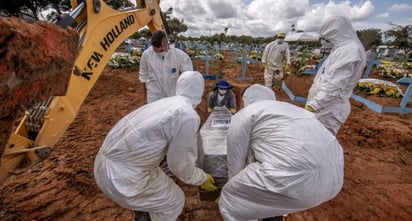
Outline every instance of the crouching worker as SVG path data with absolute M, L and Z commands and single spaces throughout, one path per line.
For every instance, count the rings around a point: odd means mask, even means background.
M 176 96 L 161 99 L 143 106 L 125 116 L 111 129 L 97 155 L 94 164 L 94 174 L 97 185 L 111 199 L 120 206 L 136 211 L 136 220 L 169 221 L 176 220 L 182 211 L 185 199 L 184 193 L 178 185 L 160 169 L 159 165 L 162 159 L 167 155 L 167 162 L 170 170 L 175 176 L 186 184 L 197 185 L 208 191 L 213 191 L 217 189 L 213 184 L 215 179 L 201 169 L 195 166 L 196 158 L 195 136 L 199 128 L 200 118 L 194 108 L 200 103 L 204 88 L 203 76 L 198 72 L 188 71 L 181 74 L 177 82 Z M 148 216 L 145 220 L 138 216 Z
M 220 213 L 225 221 L 241 221 L 262 219 L 266 220 L 270 217 L 276 217 L 308 209 L 316 206 L 335 197 L 341 189 L 343 184 L 344 165 L 342 148 L 335 137 L 318 121 L 313 113 L 288 103 L 276 101 L 275 94 L 271 89 L 257 84 L 255 84 L 245 90 L 242 98 L 245 107 L 233 116 L 228 130 L 227 147 L 227 161 L 229 181 L 224 185 L 219 201 Z
M 233 86 L 229 84 L 226 80 L 222 79 L 216 83 L 216 86 L 213 91 L 210 92 L 208 96 L 207 105 L 208 109 L 208 113 L 212 112 L 214 107 L 219 106 L 226 106 L 226 107 L 233 115 L 236 111 L 236 98 L 234 93 L 231 89 Z

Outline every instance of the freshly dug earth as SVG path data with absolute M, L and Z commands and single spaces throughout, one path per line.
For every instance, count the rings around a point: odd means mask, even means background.
M 116 205 L 98 189 L 93 176 L 93 165 L 94 159 L 107 133 L 116 122 L 128 113 L 144 104 L 143 89 L 137 78 L 138 67 L 125 70 L 107 67 L 81 108 L 76 118 L 47 159 L 23 173 L 9 178 L 0 185 L 0 216 L 2 220 L 133 220 L 133 212 Z M 412 220 L 412 115 L 380 114 L 369 109 L 361 103 L 351 100 L 352 110 L 348 120 L 342 127 L 337 136 L 344 149 L 345 157 L 345 177 L 343 189 L 335 198 L 315 208 L 289 215 L 284 220 L 295 221 L 329 220 L 333 221 L 348 220 Z M 178 221 L 221 221 L 217 205 L 211 201 L 199 201 L 198 187 L 186 185 L 177 181 L 186 194 L 186 204 Z M 263 84 L 263 73 L 259 66 L 252 64 L 248 66 L 247 77 L 253 77 L 254 81 L 242 81 L 233 79 L 241 76 L 241 64 L 231 63 L 232 57 L 225 53 L 225 60 L 212 63 L 210 73 L 216 73 L 222 69 L 224 78 L 234 85 L 234 90 L 240 98 L 240 91 L 252 83 Z M 291 75 L 285 80 L 296 95 L 305 96 L 311 84 L 311 76 L 297 76 Z M 216 80 L 207 80 L 203 101 L 197 108 L 203 123 L 207 117 L 205 98 L 214 87 Z M 276 85 L 274 89 L 279 100 L 293 103 L 303 108 L 303 104 L 291 102 L 284 91 Z M 381 105 L 399 103 L 400 99 L 378 97 L 377 99 Z M 204 73 L 205 62 L 194 58 L 193 62 L 199 72 Z
M 51 96 L 58 95 L 64 95 L 69 81 L 77 49 L 78 35 L 74 29 L 63 29 L 53 24 L 44 22 L 37 22 L 30 24 L 16 18 L 10 18 L 0 17 L 0 98 L 1 102 L 0 109 L 0 156 L 2 155 L 3 149 L 11 132 L 12 127 L 16 118 L 21 117 L 24 112 L 22 107 L 29 107 L 47 99 Z

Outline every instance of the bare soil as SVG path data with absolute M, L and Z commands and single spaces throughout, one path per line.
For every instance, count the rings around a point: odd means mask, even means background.
M 51 155 L 42 162 L 21 174 L 12 176 L 0 185 L 0 220 L 8 221 L 15 220 L 133 220 L 133 212 L 116 205 L 100 191 L 95 183 L 93 175 L 93 164 L 95 156 L 107 133 L 116 122 L 128 113 L 144 104 L 142 84 L 137 79 L 138 67 L 127 69 L 113 69 L 107 66 L 82 106 L 76 118 L 64 135 L 53 149 Z M 285 220 L 290 221 L 307 221 L 318 220 L 323 221 L 364 220 L 412 220 L 412 115 L 382 114 L 372 111 L 360 102 L 352 100 L 352 111 L 347 121 L 342 127 L 337 136 L 344 149 L 345 157 L 345 179 L 343 189 L 334 199 L 315 208 L 293 214 L 289 214 Z M 217 205 L 211 201 L 200 201 L 197 187 L 186 185 L 177 181 L 186 194 L 185 208 L 178 221 L 221 221 Z M 230 61 L 234 59 L 225 53 L 225 61 L 214 61 L 211 65 L 210 74 L 223 70 L 223 77 L 235 86 L 235 90 L 239 98 L 242 89 L 253 83 L 263 84 L 263 72 L 257 64 L 249 64 L 246 77 L 254 77 L 251 81 L 233 80 L 241 76 L 241 65 Z M 285 80 L 295 95 L 305 96 L 312 82 L 313 76 L 299 76 L 291 75 Z M 203 102 L 196 108 L 204 123 L 207 116 L 205 100 L 207 93 L 213 89 L 216 80 L 207 80 Z M 301 103 L 292 102 L 278 85 L 273 88 L 279 100 L 290 102 L 302 107 Z M 373 97 L 381 105 L 399 104 L 400 98 Z M 204 61 L 193 58 L 194 65 L 198 71 L 205 74 Z
M 8 138 L 12 132 L 13 124 L 16 119 L 24 115 L 25 107 L 29 107 L 47 99 L 52 95 L 64 95 L 70 78 L 77 50 L 78 34 L 73 28 L 63 29 L 51 23 L 39 21 L 32 23 L 28 23 L 20 19 L 13 17 L 4 17 L 0 16 L 0 98 L 1 102 L 0 109 L 0 156 L 3 155 Z

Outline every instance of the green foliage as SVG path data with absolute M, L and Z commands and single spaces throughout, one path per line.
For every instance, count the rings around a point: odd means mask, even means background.
M 170 33 L 176 40 L 176 36 L 180 33 L 187 31 L 188 28 L 186 24 L 185 25 L 183 19 L 180 20 L 176 18 L 171 18 L 173 19 L 167 20 L 167 22 L 170 32 Z
M 393 45 L 401 49 L 411 48 L 412 46 L 412 42 L 408 39 L 409 35 L 409 33 L 412 29 L 412 25 L 408 25 L 404 26 L 394 24 L 390 23 L 393 27 L 394 28 L 390 30 L 385 33 L 387 37 L 391 38 L 395 38 L 394 39 L 391 43 L 391 45 Z
M 131 35 L 131 38 L 138 39 L 142 37 L 148 39 L 151 37 L 151 34 L 149 29 L 147 28 L 143 28 L 145 29 L 142 29 L 138 31 Z
M 364 46 L 366 50 L 368 50 L 382 44 L 382 37 L 381 39 L 382 34 L 381 30 L 377 29 L 367 29 L 363 30 L 357 31 L 357 34 L 360 40 Z
M 165 25 L 168 27 L 171 40 L 172 39 L 177 40 L 177 38 L 178 34 L 183 32 L 187 31 L 188 28 L 186 24 L 185 25 L 183 19 L 173 18 L 171 16 L 173 13 L 173 8 L 171 7 L 170 6 L 167 10 L 162 12 L 163 16 L 165 19 L 167 24 Z
M 185 40 L 194 41 L 198 40 L 208 42 L 211 44 L 215 42 L 219 42 L 219 43 L 223 42 L 230 43 L 236 43 L 249 44 L 247 45 L 253 44 L 257 44 L 259 45 L 264 43 L 268 43 L 274 40 L 274 38 L 270 37 L 264 38 L 266 37 L 255 37 L 247 36 L 241 35 L 243 36 L 227 35 L 223 34 L 225 33 L 219 33 L 221 34 L 216 34 L 211 36 L 189 37 L 182 36 L 178 36 L 178 40 L 185 41 Z
M 118 9 L 123 8 L 134 6 L 134 5 L 131 1 L 127 0 L 106 0 L 104 1 L 114 9 Z
M 53 10 L 52 14 L 61 14 L 71 10 L 71 0 L 32 0 L 28 1 L 24 0 L 4 0 L 0 2 L 0 8 L 5 12 L 11 16 L 17 17 L 25 19 L 30 18 L 33 20 L 41 20 L 41 12 L 49 9 Z M 134 5 L 131 1 L 127 0 L 105 0 L 105 2 L 113 8 L 116 9 L 133 6 Z M 49 20 L 51 16 L 48 15 L 45 19 Z
M 67 11 L 71 8 L 71 4 L 70 0 L 42 0 L 20 1 L 10 1 L 6 0 L 0 2 L 0 8 L 5 12 L 11 16 L 18 17 L 24 19 L 40 20 L 41 16 L 41 12 L 48 9 L 53 9 L 58 12 Z

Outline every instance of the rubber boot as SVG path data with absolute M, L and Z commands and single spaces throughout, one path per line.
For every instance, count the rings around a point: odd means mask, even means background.
M 136 211 L 135 212 L 135 216 L 134 221 L 151 221 L 150 216 L 148 212 Z
M 282 221 L 283 220 L 283 216 L 275 216 L 277 217 L 265 218 L 261 220 L 263 221 Z

